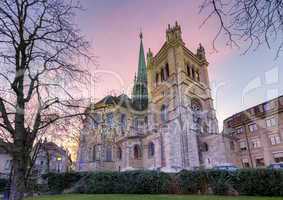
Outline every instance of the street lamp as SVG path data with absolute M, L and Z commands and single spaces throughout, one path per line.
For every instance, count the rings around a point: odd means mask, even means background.
M 61 156 L 57 156 L 56 158 L 57 164 L 57 168 L 58 174 L 60 171 L 60 164 L 62 160 L 62 157 Z

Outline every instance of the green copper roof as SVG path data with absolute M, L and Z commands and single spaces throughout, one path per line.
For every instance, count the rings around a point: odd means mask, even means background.
M 135 81 L 132 96 L 133 101 L 133 105 L 136 109 L 141 110 L 143 110 L 147 108 L 148 103 L 148 99 L 147 80 L 147 74 L 145 58 L 144 52 L 143 43 L 142 41 L 143 37 L 142 33 L 140 33 L 140 49 L 139 54 L 138 71 L 137 78 L 136 76 Z
M 147 78 L 146 65 L 144 52 L 143 41 L 142 42 L 143 36 L 141 32 L 140 35 L 140 45 L 139 58 L 138 71 L 138 75 L 137 80 L 140 81 L 147 81 Z

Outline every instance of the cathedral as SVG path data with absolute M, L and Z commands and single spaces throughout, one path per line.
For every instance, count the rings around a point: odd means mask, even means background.
M 90 105 L 86 111 L 87 115 L 83 122 L 83 127 L 80 134 L 80 142 L 77 159 L 77 171 L 115 171 L 138 170 L 160 170 L 166 172 L 176 172 L 185 169 L 209 168 L 226 162 L 225 151 L 223 137 L 219 134 L 218 125 L 210 89 L 208 69 L 209 64 L 206 58 L 204 47 L 200 44 L 196 53 L 189 50 L 182 38 L 181 26 L 177 22 L 172 26 L 168 25 L 166 32 L 166 39 L 160 50 L 155 54 L 149 49 L 145 58 L 142 32 L 140 36 L 140 44 L 137 74 L 135 78 L 131 98 L 125 94 L 118 96 L 106 96 L 101 100 Z

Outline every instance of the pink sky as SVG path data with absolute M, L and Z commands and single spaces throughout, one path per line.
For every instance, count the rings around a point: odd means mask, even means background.
M 199 5 L 201 1 L 197 0 L 97 0 L 83 0 L 82 4 L 86 10 L 77 17 L 77 23 L 81 29 L 83 34 L 92 42 L 94 54 L 97 56 L 97 67 L 93 66 L 93 71 L 100 77 L 96 82 L 95 86 L 91 86 L 90 95 L 96 99 L 105 96 L 111 91 L 125 91 L 128 95 L 131 92 L 134 75 L 137 70 L 139 45 L 139 33 L 141 28 L 144 36 L 144 42 L 145 52 L 150 48 L 155 53 L 159 50 L 165 40 L 165 32 L 168 23 L 173 24 L 176 20 L 181 24 L 183 35 L 183 39 L 189 49 L 194 52 L 200 41 L 205 46 L 207 53 L 208 61 L 210 62 L 209 71 L 212 88 L 220 126 L 223 119 L 234 113 L 250 106 L 261 102 L 270 97 L 265 94 L 269 86 L 262 85 L 252 92 L 248 94 L 246 103 L 242 101 L 243 92 L 247 86 L 255 77 L 264 78 L 265 72 L 278 67 L 279 79 L 273 88 L 278 89 L 278 94 L 282 93 L 282 88 L 280 83 L 282 74 L 279 66 L 283 64 L 282 60 L 273 61 L 272 52 L 266 52 L 262 49 L 255 53 L 251 53 L 242 57 L 237 49 L 233 50 L 225 46 L 225 42 L 218 41 L 218 53 L 212 53 L 212 41 L 215 35 L 217 28 L 217 23 L 212 20 L 204 27 L 200 29 L 200 26 L 207 13 L 199 14 Z

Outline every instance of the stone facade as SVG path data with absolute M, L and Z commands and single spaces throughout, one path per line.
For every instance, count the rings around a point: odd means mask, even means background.
M 219 133 L 218 126 L 209 84 L 208 67 L 204 49 L 201 44 L 195 54 L 187 48 L 182 38 L 181 28 L 177 22 L 172 28 L 169 24 L 166 33 L 166 40 L 162 47 L 155 55 L 149 50 L 147 54 L 147 67 L 145 65 L 142 41 L 142 34 L 138 71 L 138 75 L 135 79 L 135 84 L 131 100 L 127 95 L 113 96 L 108 96 L 96 103 L 90 105 L 86 111 L 88 115 L 85 119 L 81 133 L 80 144 L 78 152 L 77 171 L 113 170 L 120 171 L 136 169 L 150 169 L 174 172 L 184 169 L 192 169 L 202 167 L 211 167 L 226 162 L 223 138 Z
M 225 142 L 227 151 L 231 162 L 241 167 L 262 167 L 267 166 L 273 163 L 283 162 L 283 96 L 282 96 L 258 105 L 236 114 L 224 120 L 224 127 L 223 134 L 230 139 Z

